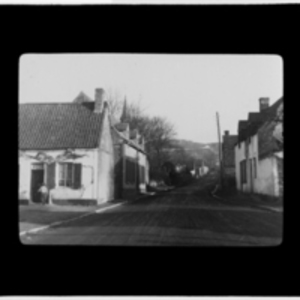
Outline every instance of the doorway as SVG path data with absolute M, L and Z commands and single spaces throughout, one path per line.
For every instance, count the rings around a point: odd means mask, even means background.
M 44 181 L 44 164 L 42 163 L 34 163 L 33 165 L 32 163 L 31 178 L 31 201 L 35 203 L 41 203 L 41 195 L 38 191 Z

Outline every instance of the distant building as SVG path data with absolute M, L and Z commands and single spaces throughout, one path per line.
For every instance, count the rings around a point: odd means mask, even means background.
M 256 113 L 249 113 L 248 120 L 239 121 L 238 130 L 238 140 L 235 147 L 235 155 L 236 177 L 237 189 L 246 192 L 251 192 L 273 196 L 282 196 L 283 192 L 283 137 L 281 142 L 277 140 L 280 135 L 280 127 L 282 131 L 283 101 L 283 97 L 276 101 L 273 105 L 269 107 L 269 98 L 260 98 L 260 112 Z

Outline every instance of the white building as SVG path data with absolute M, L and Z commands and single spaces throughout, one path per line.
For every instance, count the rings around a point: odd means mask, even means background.
M 260 113 L 249 113 L 248 120 L 239 122 L 238 129 L 238 141 L 235 147 L 235 157 L 236 177 L 237 189 L 244 192 L 250 192 L 272 196 L 282 196 L 283 174 L 282 175 L 283 154 L 283 150 L 274 137 L 273 133 L 278 123 L 276 120 L 278 108 L 282 107 L 283 103 L 283 97 L 276 101 L 273 105 L 269 107 L 269 98 L 260 98 Z M 280 158 L 280 153 L 282 153 L 282 158 Z

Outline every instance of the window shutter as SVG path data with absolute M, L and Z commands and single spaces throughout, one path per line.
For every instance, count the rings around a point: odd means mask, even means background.
M 46 175 L 47 180 L 46 184 L 49 190 L 54 188 L 55 186 L 55 163 L 50 163 L 52 164 L 47 164 L 46 171 L 47 173 L 47 177 Z
M 81 187 L 81 173 L 82 165 L 77 163 L 75 164 L 74 165 L 74 188 L 76 189 L 80 189 Z

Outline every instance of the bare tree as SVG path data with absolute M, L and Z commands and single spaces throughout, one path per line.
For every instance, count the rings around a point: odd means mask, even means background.
M 110 108 L 110 112 L 114 119 L 119 119 L 120 115 L 122 111 L 123 105 L 123 101 L 121 93 L 119 90 L 108 87 L 110 88 L 106 88 L 106 100 L 108 103 Z
M 126 112 L 126 120 L 129 124 L 131 129 L 138 129 L 139 133 L 144 137 L 146 150 L 149 155 L 150 164 L 152 169 L 157 173 L 160 169 L 163 163 L 168 160 L 169 157 L 165 150 L 170 144 L 172 139 L 176 134 L 174 126 L 165 118 L 157 116 L 153 117 L 149 116 L 145 113 L 146 108 L 141 108 L 141 95 L 139 101 L 135 102 L 127 103 Z M 109 104 L 111 113 L 114 119 L 119 120 L 123 110 L 124 101 L 125 97 L 122 99 L 120 91 L 109 88 L 107 90 L 107 100 Z

